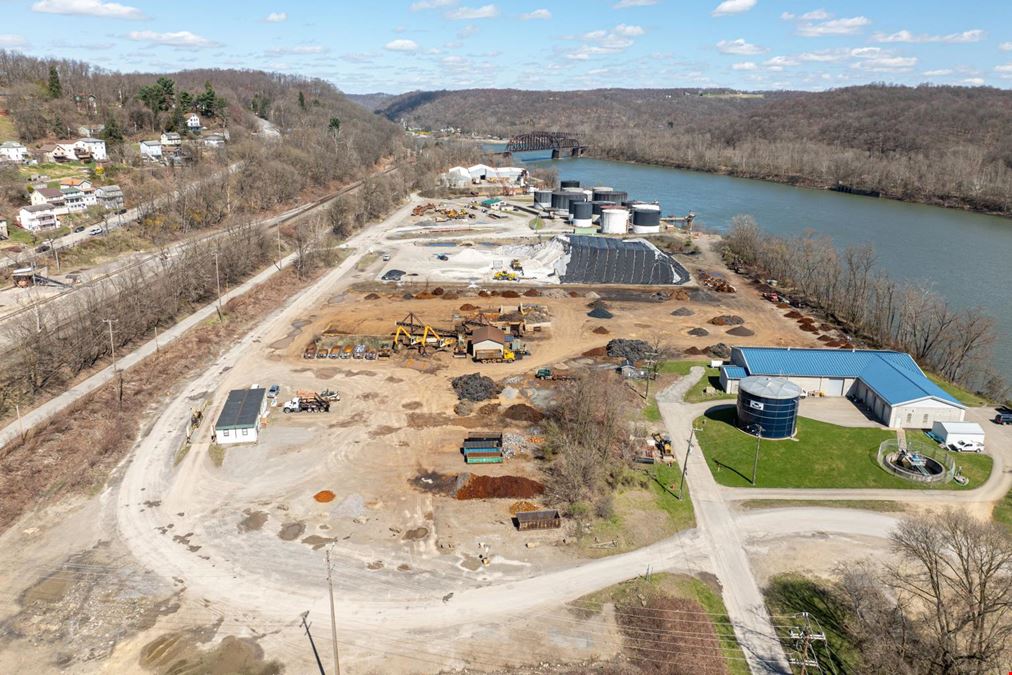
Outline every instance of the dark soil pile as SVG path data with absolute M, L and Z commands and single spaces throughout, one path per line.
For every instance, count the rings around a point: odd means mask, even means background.
M 742 337 L 754 336 L 756 332 L 743 326 L 737 326 L 739 327 L 732 328 L 726 331 L 727 334 L 730 335 Z
M 696 327 L 688 331 L 688 334 L 694 336 L 701 337 L 709 335 L 709 331 L 704 328 L 700 327 Z
M 373 293 L 369 293 L 363 298 L 366 300 L 375 300 L 380 298 L 379 294 Z
M 536 481 L 521 476 L 482 476 L 465 473 L 457 477 L 455 496 L 457 500 L 496 498 L 520 499 L 538 497 L 544 493 L 544 485 Z
M 404 293 L 402 297 L 403 299 L 408 300 L 413 299 L 413 294 L 409 293 Z
M 532 289 L 534 288 L 526 290 L 523 295 L 526 297 L 539 297 L 543 294 L 537 289 Z
M 522 296 L 519 292 L 512 290 L 507 290 L 502 292 L 502 297 L 507 298 L 518 298 Z
M 820 335 L 817 339 L 822 342 L 832 342 L 833 338 L 827 335 Z
M 830 331 L 836 329 L 834 328 L 836 327 L 831 324 L 827 323 L 821 323 L 818 328 L 822 331 Z
M 717 343 L 707 348 L 706 352 L 716 358 L 726 359 L 731 356 L 731 349 L 726 343 Z
M 816 333 L 819 331 L 813 324 L 803 322 L 799 324 L 799 328 L 803 331 L 807 332 Z
M 489 297 L 491 294 L 486 290 L 482 290 L 477 294 L 481 297 Z
M 496 414 L 499 410 L 501 406 L 497 403 L 488 403 L 478 408 L 477 413 L 485 416 Z
M 643 340 L 613 339 L 607 343 L 606 349 L 608 356 L 622 358 L 637 361 L 646 357 L 654 351 L 649 344 Z
M 502 414 L 504 418 L 515 421 L 528 422 L 539 422 L 544 418 L 544 414 L 529 405 L 523 404 L 516 404 L 507 408 Z
M 609 319 L 613 318 L 613 314 L 607 310 L 603 308 L 596 308 L 587 313 L 587 317 L 598 319 Z
M 478 307 L 469 303 L 465 303 L 459 307 L 460 312 L 461 311 L 473 311 L 478 309 Z
M 791 310 L 784 315 L 788 318 L 795 319 L 803 318 L 803 315 L 799 312 L 795 310 Z
M 441 287 L 437 287 L 432 290 L 432 295 L 435 296 L 440 296 L 444 294 L 445 290 Z
M 781 302 L 776 305 L 778 309 L 790 309 L 791 307 L 792 306 L 787 303 L 785 303 Z
M 457 377 L 452 380 L 452 386 L 457 395 L 459 400 L 480 401 L 487 400 L 497 397 L 500 391 L 499 386 L 490 378 L 479 373 L 474 373 Z
M 671 312 L 673 316 L 685 317 L 694 315 L 694 311 L 685 307 L 681 307 Z
M 607 351 L 605 347 L 599 347 L 588 350 L 582 354 L 582 356 L 594 358 L 598 357 L 602 357 L 606 355 Z
M 593 334 L 604 335 L 609 334 L 609 333 L 608 329 L 602 326 L 599 326 L 592 330 Z
M 569 297 L 573 298 L 577 298 L 581 297 L 581 294 L 576 291 L 569 291 Z
M 694 356 L 706 355 L 706 351 L 695 346 L 692 346 L 684 350 L 684 354 Z
M 445 300 L 455 300 L 459 298 L 459 296 L 456 292 L 450 291 L 446 291 L 441 297 Z
M 710 319 L 709 323 L 719 326 L 731 326 L 740 325 L 745 322 L 744 318 L 736 315 L 720 315 Z

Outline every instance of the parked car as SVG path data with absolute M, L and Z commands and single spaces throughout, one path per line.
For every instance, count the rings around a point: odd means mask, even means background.
M 267 396 L 272 399 L 276 398 L 279 394 L 280 388 L 278 384 L 272 384 L 268 390 Z
M 93 226 L 88 230 L 88 234 L 92 236 L 99 235 L 103 233 L 103 228 L 100 226 Z
M 383 254 L 382 259 L 385 262 L 387 262 L 391 260 L 391 255 L 387 253 L 388 254 Z
M 34 250 L 38 253 L 43 253 L 48 251 L 51 250 L 51 246 L 47 244 L 43 244 L 39 246 Z
M 994 423 L 1001 425 L 1012 424 L 1012 412 L 999 412 L 993 419 Z
M 393 269 L 386 272 L 381 278 L 381 280 L 386 281 L 400 281 L 405 274 L 405 272 L 400 270 Z
M 86 226 L 80 225 L 76 227 L 73 230 L 74 233 L 79 233 L 84 231 Z
M 959 440 L 949 445 L 950 449 L 956 452 L 970 452 L 979 453 L 983 451 L 983 444 L 977 441 Z

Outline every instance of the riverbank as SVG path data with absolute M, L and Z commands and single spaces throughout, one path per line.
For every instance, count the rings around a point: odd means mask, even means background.
M 849 193 L 845 190 L 835 190 L 838 184 L 805 176 L 795 175 L 761 174 L 727 166 L 717 168 L 699 167 L 688 163 L 668 162 L 661 160 L 645 161 L 595 152 L 592 147 L 585 154 L 585 158 L 628 164 L 636 166 L 666 168 L 774 183 L 799 188 L 834 192 Z M 885 188 L 854 185 L 846 187 L 858 190 L 868 189 L 880 192 L 878 197 L 853 194 L 868 199 L 884 199 L 905 203 L 918 204 L 1012 219 L 1012 205 L 1006 210 L 992 210 L 975 206 L 955 197 L 945 197 L 934 195 L 903 195 L 892 192 Z

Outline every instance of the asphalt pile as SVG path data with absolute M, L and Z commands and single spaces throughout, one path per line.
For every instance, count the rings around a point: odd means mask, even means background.
M 737 326 L 726 331 L 726 334 L 741 337 L 746 337 L 755 335 L 755 332 L 752 330 L 743 326 Z
M 694 311 L 686 307 L 681 307 L 672 311 L 670 314 L 674 316 L 685 317 L 694 315 Z
M 709 335 L 709 331 L 704 328 L 700 327 L 696 327 L 688 331 L 688 334 L 697 337 L 701 337 Z
M 497 397 L 500 391 L 499 386 L 490 378 L 479 373 L 474 373 L 453 378 L 452 386 L 460 401 L 483 401 Z
M 715 358 L 728 359 L 731 355 L 731 349 L 726 343 L 717 343 L 707 348 L 707 352 Z
M 646 342 L 642 340 L 616 339 L 609 341 L 606 347 L 607 356 L 616 357 L 637 361 L 645 358 L 653 353 L 653 348 Z

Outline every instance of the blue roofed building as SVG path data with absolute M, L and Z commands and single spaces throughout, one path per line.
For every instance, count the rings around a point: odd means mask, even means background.
M 964 421 L 965 406 L 929 379 L 907 353 L 883 350 L 852 350 L 770 347 L 734 347 L 732 351 L 730 363 L 720 368 L 720 384 L 728 393 L 736 393 L 741 378 L 755 375 L 782 377 L 798 385 L 807 396 L 847 397 L 866 406 L 882 423 L 890 427 L 931 428 L 935 422 Z

